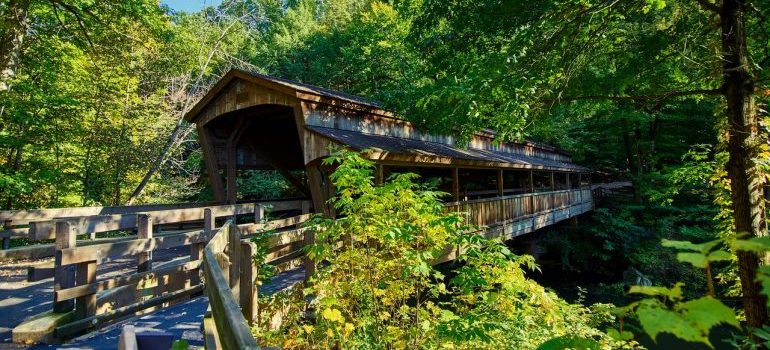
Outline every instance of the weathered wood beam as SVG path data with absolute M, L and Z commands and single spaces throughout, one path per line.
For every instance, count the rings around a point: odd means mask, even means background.
M 275 157 L 262 149 L 264 144 L 256 140 L 250 146 L 251 150 L 276 170 L 299 191 L 304 195 L 311 198 L 311 193 L 306 184 L 291 173 L 285 163 Z
M 209 129 L 204 126 L 197 126 L 199 140 L 204 156 L 204 160 L 215 200 L 219 203 L 223 203 L 225 200 L 225 196 L 224 189 L 219 169 L 218 159 L 215 152 L 211 135 Z
M 458 200 L 459 202 L 459 187 L 460 189 L 459 180 L 459 170 L 457 167 L 453 167 L 452 170 L 452 193 L 453 201 L 457 202 Z

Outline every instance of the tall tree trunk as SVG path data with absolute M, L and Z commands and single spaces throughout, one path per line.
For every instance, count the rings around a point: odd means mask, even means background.
M 627 128 L 627 120 L 621 120 L 622 128 L 622 137 L 624 149 L 625 150 L 629 176 L 631 180 L 635 202 L 640 203 L 642 202 L 641 191 L 639 184 L 639 169 L 631 142 L 630 134 Z
M 16 68 L 19 62 L 19 58 L 27 26 L 27 14 L 30 0 L 10 0 L 7 6 L 7 12 L 3 14 L 2 32 L 0 32 L 0 91 L 7 91 L 10 87 L 10 81 L 15 74 Z
M 752 160 L 759 133 L 756 107 L 754 103 L 754 81 L 749 64 L 745 31 L 746 0 L 723 0 L 720 15 L 721 19 L 724 93 L 726 98 L 729 135 L 728 147 L 729 157 L 727 172 L 730 180 L 735 230 L 739 233 L 747 233 L 752 237 L 767 235 L 765 219 L 765 206 L 762 194 L 763 177 L 760 176 L 758 168 Z M 756 280 L 756 275 L 761 259 L 756 253 L 740 251 L 738 255 L 739 274 L 742 288 L 745 314 L 749 328 L 758 328 L 769 321 L 765 297 L 760 293 L 761 287 Z

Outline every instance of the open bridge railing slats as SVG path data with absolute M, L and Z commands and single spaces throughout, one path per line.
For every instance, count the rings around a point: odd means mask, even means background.
M 0 237 L 6 246 L 10 238 L 27 238 L 33 240 L 55 239 L 55 221 L 67 220 L 71 222 L 78 233 L 89 233 L 93 239 L 96 233 L 123 230 L 130 230 L 136 227 L 136 214 L 143 213 L 152 214 L 156 225 L 179 225 L 183 223 L 193 223 L 203 220 L 202 213 L 202 208 L 210 208 L 216 217 L 226 217 L 253 213 L 257 206 L 271 206 L 274 211 L 281 211 L 304 208 L 309 206 L 309 200 L 286 200 L 282 201 L 247 203 L 221 205 L 210 203 L 195 203 L 109 207 L 90 207 L 26 210 L 8 210 L 0 211 L 0 221 L 5 226 L 0 233 Z

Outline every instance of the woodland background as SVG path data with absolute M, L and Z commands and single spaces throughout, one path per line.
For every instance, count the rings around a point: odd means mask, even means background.
M 0 207 L 7 209 L 210 200 L 194 128 L 182 120 L 183 113 L 226 71 L 233 67 L 291 79 L 367 97 L 426 129 L 468 135 L 483 128 L 495 129 L 502 140 L 534 139 L 569 151 L 577 163 L 594 168 L 603 180 L 630 179 L 635 186 L 631 196 L 612 198 L 586 223 L 573 228 L 561 227 L 546 235 L 553 252 L 576 281 L 550 282 L 570 300 L 627 303 L 624 287 L 629 284 L 671 285 L 684 280 L 691 296 L 705 293 L 708 279 L 701 269 L 677 262 L 676 251 L 659 246 L 662 238 L 702 242 L 734 236 L 736 232 L 735 205 L 735 172 L 730 173 L 730 157 L 740 153 L 751 161 L 743 178 L 764 179 L 767 163 L 766 109 L 770 96 L 770 4 L 762 1 L 660 0 L 622 1 L 578 0 L 537 1 L 411 0 L 230 0 L 194 13 L 176 12 L 154 0 L 6 0 L 1 2 L 0 79 Z M 741 74 L 749 78 L 751 147 L 730 146 L 732 113 L 723 26 L 730 19 L 727 7 L 739 9 L 744 28 Z M 742 307 L 741 257 L 715 264 L 716 292 L 727 305 Z M 245 195 L 275 198 L 289 189 L 276 173 L 262 172 L 241 180 Z M 746 231 L 755 236 L 766 235 L 766 229 L 756 228 Z M 751 198 L 761 195 L 762 188 L 754 186 Z

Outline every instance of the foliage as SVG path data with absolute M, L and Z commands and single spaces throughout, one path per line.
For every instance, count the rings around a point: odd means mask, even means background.
M 737 328 L 739 324 L 735 314 L 732 309 L 710 296 L 706 296 L 693 300 L 683 301 L 682 292 L 682 284 L 678 284 L 671 288 L 634 286 L 628 293 L 642 294 L 651 297 L 629 305 L 628 308 L 634 311 L 645 331 L 654 340 L 661 332 L 667 332 L 688 341 L 703 343 L 713 347 L 708 338 L 711 328 L 722 323 L 731 325 Z
M 307 253 L 316 263 L 318 269 L 306 292 L 314 297 L 315 321 L 298 321 L 267 337 L 285 348 L 432 348 L 447 347 L 498 348 L 502 346 L 534 349 L 551 338 L 568 335 L 584 338 L 583 342 L 608 346 L 613 341 L 594 328 L 598 324 L 586 307 L 568 304 L 525 276 L 525 270 L 536 268 L 531 256 L 516 256 L 499 241 L 487 239 L 463 223 L 462 216 L 445 213 L 438 192 L 422 188 L 414 183 L 415 174 L 395 174 L 380 186 L 373 185 L 373 164 L 356 153 L 340 150 L 325 161 L 339 166 L 331 177 L 339 195 L 332 200 L 340 218 L 315 217 L 311 223 L 316 235 L 316 243 L 308 248 Z M 433 264 L 444 254 L 455 254 L 459 252 L 451 276 Z

